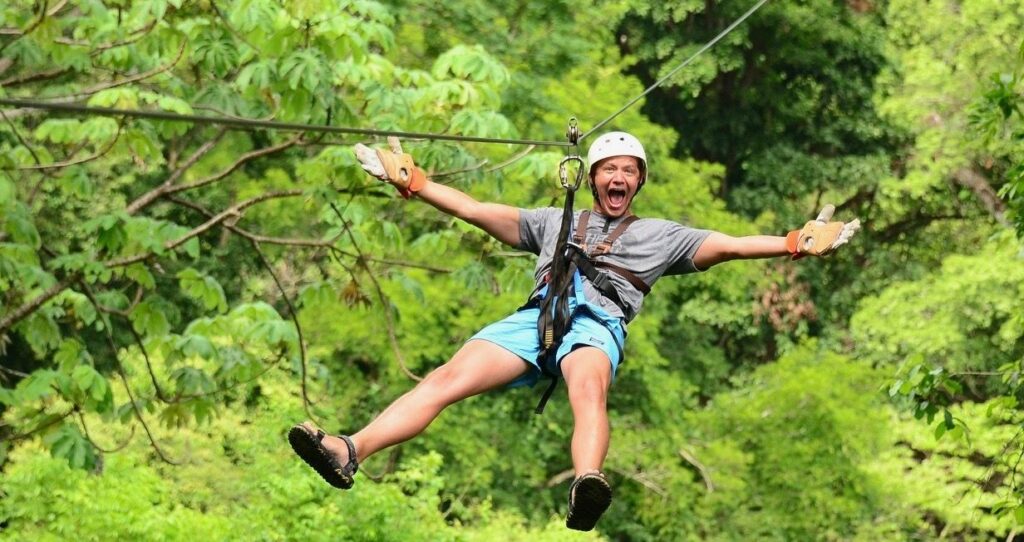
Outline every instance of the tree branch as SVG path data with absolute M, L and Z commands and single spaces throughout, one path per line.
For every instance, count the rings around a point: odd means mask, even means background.
M 121 136 L 123 127 L 119 125 L 118 131 L 113 139 L 103 149 L 98 151 L 91 156 L 76 160 L 69 160 L 48 164 L 41 164 L 34 166 L 27 166 L 16 168 L 19 170 L 43 170 L 59 168 L 82 164 L 99 158 L 108 153 L 117 142 Z
M 221 128 L 217 134 L 201 146 L 158 187 L 142 195 L 126 207 L 126 213 L 131 215 L 144 208 L 160 197 L 190 168 L 201 158 L 213 149 L 220 141 L 227 132 L 226 128 Z
M 69 287 L 73 283 L 79 279 L 79 274 L 76 272 L 59 281 L 32 300 L 25 303 L 13 311 L 9 313 L 0 320 L 0 335 L 3 335 L 9 328 L 35 311 L 45 303 Z
M 183 40 L 177 56 L 174 60 L 167 64 L 146 72 L 120 80 L 94 86 L 84 90 L 65 96 L 55 98 L 49 101 L 52 103 L 68 103 L 76 101 L 78 99 L 88 97 L 101 91 L 122 86 L 146 79 L 167 71 L 174 67 L 181 59 L 186 48 L 187 41 Z M 32 112 L 41 112 L 41 109 L 28 108 L 12 109 L 6 112 L 11 118 L 18 118 Z
M 334 248 L 338 253 L 357 260 L 359 256 L 333 247 L 334 241 L 343 234 L 338 234 L 335 238 L 326 240 L 306 238 L 289 238 L 268 236 L 252 232 L 239 227 L 235 224 L 224 222 L 219 225 L 249 240 L 265 244 L 328 249 Z M 415 262 L 410 262 L 381 258 L 367 257 L 368 261 L 401 267 L 422 269 L 438 273 L 450 274 L 453 270 Z M 167 196 L 168 200 L 196 211 L 208 217 L 215 216 L 212 212 L 195 203 L 176 196 Z
M 952 214 L 924 215 L 918 210 L 914 215 L 889 225 L 884 229 L 877 232 L 877 237 L 882 240 L 887 241 L 891 240 L 901 234 L 906 233 L 912 230 L 929 225 L 932 221 L 949 220 L 961 220 L 968 217 L 958 214 Z
M 39 16 L 29 27 L 24 30 L 19 30 L 16 38 L 0 46 L 0 53 L 2 53 L 6 48 L 19 39 L 31 33 L 43 23 L 47 17 L 56 14 L 67 2 L 67 0 L 61 0 L 58 4 L 48 11 L 48 0 L 44 0 L 41 5 L 39 12 Z
M 18 140 L 30 153 L 37 164 L 41 165 L 42 163 L 34 149 L 21 135 L 16 125 L 14 125 L 13 121 L 4 111 L 0 110 L 0 114 L 8 124 Z
M 16 76 L 0 81 L 0 86 L 5 87 L 12 87 L 27 83 L 55 78 L 68 72 L 71 68 L 62 67 L 46 71 L 23 75 Z
M 240 157 L 226 169 L 216 174 L 192 183 L 170 187 L 162 191 L 161 195 L 168 195 L 197 188 L 211 184 L 224 178 L 236 170 L 241 166 L 250 160 L 278 152 L 291 147 L 298 143 L 302 137 L 301 133 L 294 137 L 280 144 L 273 146 L 248 152 Z
M 312 412 L 310 406 L 312 403 L 308 396 L 307 378 L 308 372 L 307 364 L 308 364 L 305 344 L 302 329 L 297 316 L 297 312 L 282 284 L 273 267 L 260 247 L 258 242 L 250 240 L 254 250 L 257 252 L 261 262 L 272 278 L 283 298 L 288 308 L 292 320 L 296 328 L 298 341 L 300 349 L 301 382 L 300 386 L 303 405 L 306 415 L 318 425 L 323 425 Z
M 1006 208 L 1005 204 L 992 187 L 987 178 L 974 168 L 968 167 L 962 167 L 952 173 L 953 179 L 958 183 L 970 189 L 981 202 L 985 208 L 999 224 L 1009 228 L 1010 224 L 1006 217 Z
M 261 202 L 272 199 L 291 197 L 303 195 L 304 191 L 297 189 L 284 191 L 270 192 L 249 199 L 235 205 L 219 213 L 203 224 L 174 240 L 166 242 L 164 246 L 164 250 L 172 250 L 183 244 L 189 240 L 207 231 L 226 219 L 239 216 L 244 209 Z M 108 267 L 116 267 L 128 265 L 142 261 L 151 257 L 155 254 L 151 252 L 107 261 L 103 264 Z
M 23 433 L 3 437 L 7 440 L 11 442 L 28 438 L 39 432 L 44 430 L 60 422 L 75 413 L 74 407 L 65 413 L 54 415 L 43 423 Z
M 104 448 L 97 444 L 90 434 L 83 414 L 80 411 L 76 411 L 85 436 L 92 446 L 103 453 L 116 453 L 124 449 L 133 440 L 135 432 L 135 426 L 131 425 L 131 433 L 123 443 L 116 445 L 112 448 Z
M 694 467 L 700 474 L 709 493 L 714 491 L 714 485 L 707 468 L 692 454 L 687 450 L 680 448 L 678 452 L 681 458 Z
M 102 311 L 89 286 L 83 282 L 83 292 L 103 319 L 105 324 L 105 333 L 108 344 L 112 351 L 111 354 L 115 363 L 115 371 L 118 375 L 128 396 L 136 417 L 143 427 L 151 446 L 155 451 L 160 459 L 166 463 L 177 466 L 181 463 L 170 460 L 159 446 L 148 425 L 144 418 L 130 386 L 113 337 L 110 319 Z
M 341 222 L 359 256 L 357 262 L 366 272 L 368 277 L 374 285 L 375 289 L 384 312 L 389 341 L 401 369 L 405 375 L 416 381 L 422 381 L 422 378 L 410 371 L 407 366 L 398 344 L 394 324 L 391 313 L 390 305 L 379 283 L 376 279 L 372 270 L 370 270 L 347 221 L 344 219 L 342 214 L 332 202 L 330 206 Z

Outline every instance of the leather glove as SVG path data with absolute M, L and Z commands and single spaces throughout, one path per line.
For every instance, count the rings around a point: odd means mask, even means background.
M 826 204 L 818 215 L 817 219 L 806 223 L 802 229 L 789 232 L 786 239 L 786 247 L 793 255 L 793 259 L 798 259 L 807 255 L 826 256 L 848 241 L 860 229 L 860 220 L 856 219 L 845 223 L 836 221 L 829 222 L 836 208 L 831 204 Z
M 386 138 L 392 151 L 373 149 L 362 144 L 355 144 L 354 151 L 356 156 L 360 163 L 361 167 L 371 175 L 391 184 L 407 199 L 424 187 L 426 183 L 426 175 L 423 170 L 415 166 L 412 156 L 403 152 L 398 138 L 393 136 Z

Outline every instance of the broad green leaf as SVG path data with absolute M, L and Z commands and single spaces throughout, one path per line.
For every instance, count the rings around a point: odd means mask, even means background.
M 77 425 L 70 423 L 62 423 L 58 429 L 47 434 L 44 440 L 50 447 L 50 452 L 53 457 L 64 459 L 72 468 L 91 469 L 95 466 L 96 458 L 96 452 L 94 448 L 80 431 Z
M 165 335 L 170 332 L 170 324 L 166 315 L 163 311 L 162 307 L 151 299 L 147 299 L 135 306 L 129 316 L 133 326 L 138 333 L 148 336 L 158 336 Z
M 201 273 L 193 268 L 186 268 L 177 274 L 183 291 L 206 309 L 215 309 L 219 312 L 225 312 L 227 308 L 227 301 L 223 290 L 219 283 L 212 277 Z

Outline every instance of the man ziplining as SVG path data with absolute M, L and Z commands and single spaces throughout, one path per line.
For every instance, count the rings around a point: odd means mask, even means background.
M 352 435 L 330 436 L 307 422 L 292 427 L 287 437 L 295 452 L 330 484 L 341 489 L 351 489 L 359 461 L 420 434 L 446 407 L 465 398 L 504 386 L 534 385 L 542 376 L 565 379 L 574 420 L 570 451 L 576 477 L 570 487 L 566 527 L 590 531 L 611 503 L 612 490 L 601 470 L 611 441 L 606 398 L 623 355 L 627 323 L 636 317 L 650 288 L 661 276 L 694 273 L 729 260 L 830 254 L 858 231 L 859 221 L 831 222 L 831 205 L 817 218 L 785 236 L 762 235 L 735 237 L 714 231 L 695 229 L 667 220 L 634 217 L 631 211 L 632 201 L 647 180 L 649 168 L 644 148 L 634 136 L 623 132 L 609 132 L 598 137 L 588 150 L 589 184 L 594 198 L 592 210 L 573 213 L 571 228 L 561 227 L 564 210 L 555 208 L 523 209 L 496 203 L 481 202 L 454 188 L 433 182 L 393 140 L 391 152 L 356 144 L 355 153 L 366 172 L 395 186 L 404 197 L 416 196 L 443 212 L 474 225 L 505 244 L 538 255 L 534 288 L 528 303 L 504 319 L 487 326 L 471 338 L 449 360 L 392 403 L 369 424 Z M 552 276 L 552 267 L 568 269 L 564 277 Z M 558 239 L 567 230 L 572 232 L 571 238 Z

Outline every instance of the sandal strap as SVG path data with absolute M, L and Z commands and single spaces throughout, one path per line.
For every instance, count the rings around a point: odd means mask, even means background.
M 345 465 L 341 467 L 343 472 L 346 476 L 353 476 L 358 470 L 359 466 L 354 443 L 349 436 L 343 435 L 337 435 L 346 445 L 348 449 L 349 457 L 348 461 Z
M 346 476 L 353 476 L 358 470 L 358 458 L 357 460 L 355 445 L 349 436 L 343 435 L 337 435 L 346 445 L 348 450 L 349 458 L 345 465 L 340 465 L 341 472 Z M 321 443 L 326 434 L 323 430 L 317 428 L 316 440 Z M 332 461 L 335 461 L 332 457 Z

